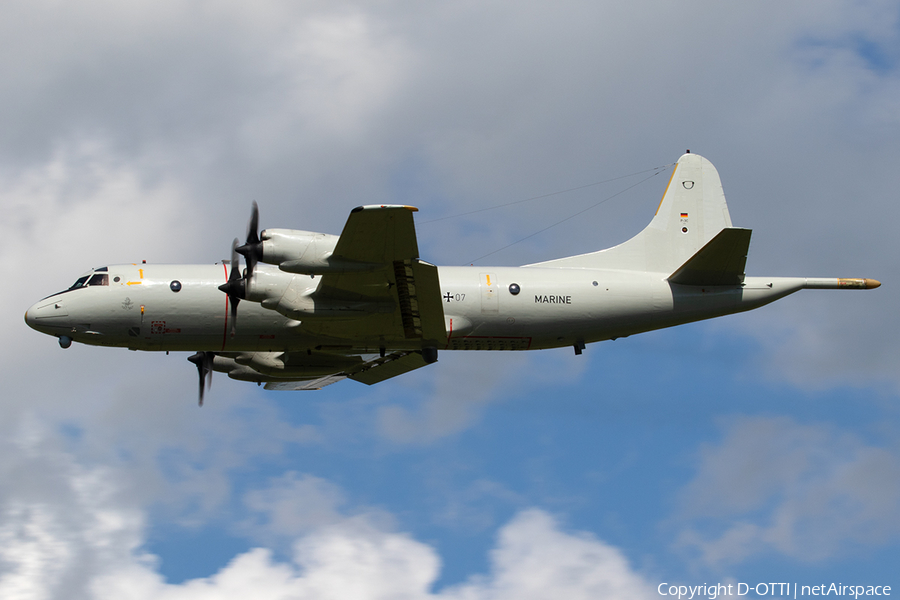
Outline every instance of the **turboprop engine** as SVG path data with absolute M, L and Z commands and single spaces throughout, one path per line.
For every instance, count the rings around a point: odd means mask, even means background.
M 290 273 L 308 275 L 319 275 L 329 273 L 370 271 L 382 267 L 382 265 L 336 258 L 333 254 L 340 236 L 296 230 L 276 229 L 267 229 L 261 233 L 261 261 L 273 264 L 277 264 L 281 270 Z
M 279 229 L 265 229 L 260 234 L 260 240 L 256 256 L 261 262 L 276 265 L 284 272 L 307 275 L 318 275 L 327 273 L 368 271 L 382 266 L 364 262 L 341 260 L 332 256 L 340 236 L 299 230 Z
M 257 234 L 259 214 L 258 207 L 254 201 L 245 244 L 239 246 L 236 239 L 233 244 L 229 280 L 218 288 L 228 295 L 231 309 L 231 329 L 234 336 L 237 319 L 237 307 L 242 299 L 259 303 L 263 308 L 274 310 L 294 321 L 313 319 L 346 319 L 368 314 L 391 312 L 395 309 L 393 303 L 375 302 L 362 298 L 351 301 L 316 300 L 311 296 L 319 286 L 315 276 L 329 273 L 364 272 L 384 268 L 384 265 L 333 257 L 340 236 L 300 230 L 282 229 L 267 229 Z M 237 255 L 244 255 L 247 267 L 241 271 Z M 277 265 L 278 269 L 258 264 Z M 241 373 L 239 368 L 231 374 Z
M 305 266 L 311 269 L 326 267 L 340 236 L 299 230 L 279 229 L 266 229 L 260 233 L 261 243 L 260 260 L 265 263 L 276 265 L 288 272 L 307 274 L 313 274 L 315 270 L 298 270 Z

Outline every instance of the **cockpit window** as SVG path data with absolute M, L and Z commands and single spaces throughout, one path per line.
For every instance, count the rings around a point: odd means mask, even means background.
M 71 290 L 76 289 L 84 287 L 90 275 L 85 275 L 78 278 L 74 284 L 67 289 Z
M 47 297 L 45 299 L 90 286 L 108 286 L 109 282 L 108 267 L 102 267 L 89 271 L 81 276 L 67 289 Z

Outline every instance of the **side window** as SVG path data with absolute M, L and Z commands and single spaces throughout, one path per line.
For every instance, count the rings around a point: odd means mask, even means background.
M 95 273 L 90 279 L 87 285 L 90 286 L 109 286 L 109 277 L 107 273 Z

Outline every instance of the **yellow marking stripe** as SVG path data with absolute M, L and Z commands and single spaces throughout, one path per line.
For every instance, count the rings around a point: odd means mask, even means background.
M 130 286 L 133 285 L 140 285 L 143 283 L 140 281 L 130 281 L 125 284 Z
M 670 185 L 674 177 L 674 175 L 677 170 L 678 165 L 677 162 L 671 174 L 665 190 L 659 205 L 655 214 L 658 214 L 659 211 L 668 191 Z
M 488 273 L 486 276 L 487 285 L 490 286 L 491 284 L 490 280 L 490 276 Z

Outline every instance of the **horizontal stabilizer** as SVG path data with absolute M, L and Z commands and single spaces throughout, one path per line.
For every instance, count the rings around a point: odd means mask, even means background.
M 744 272 L 752 230 L 740 228 L 724 228 L 681 266 L 668 278 L 670 282 L 683 285 L 708 286 L 731 286 L 740 285 L 744 279 Z

